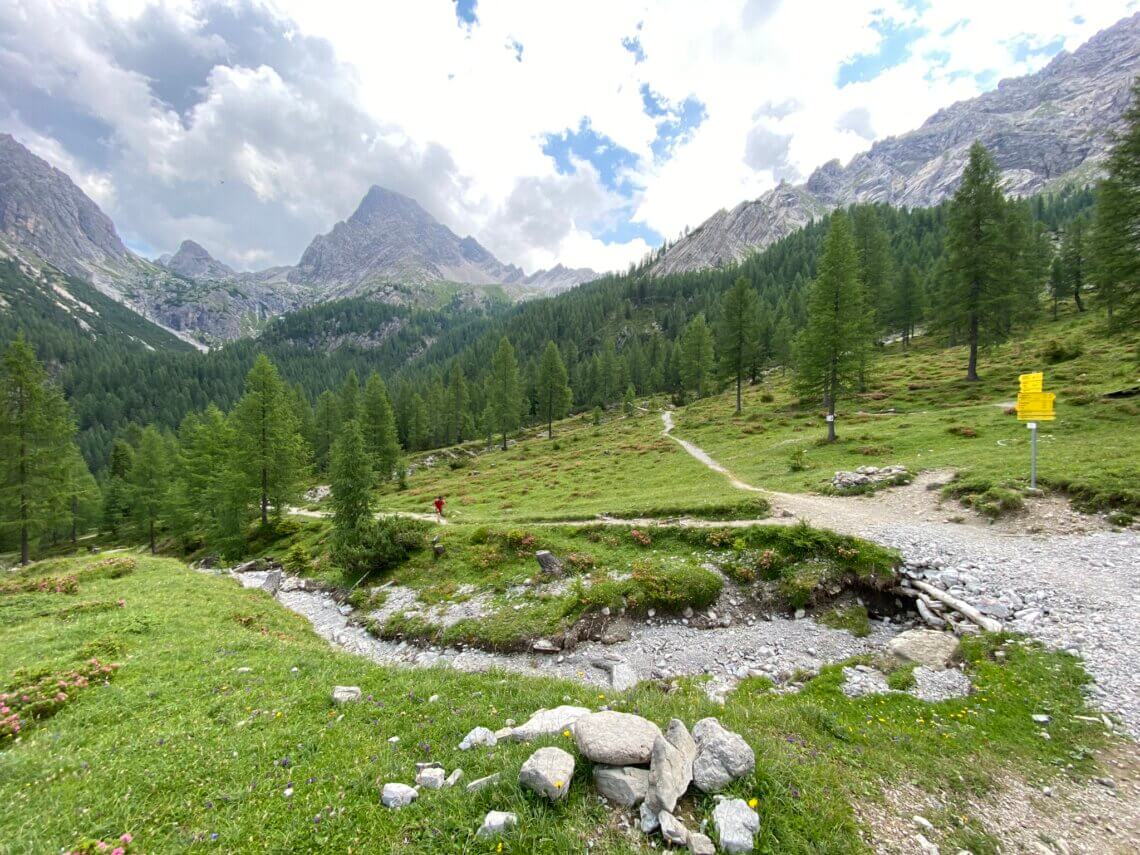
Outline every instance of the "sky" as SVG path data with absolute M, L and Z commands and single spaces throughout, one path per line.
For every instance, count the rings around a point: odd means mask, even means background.
M 619 270 L 723 208 L 757 196 L 783 180 L 798 182 L 833 157 L 845 162 L 876 140 L 915 128 L 938 109 L 991 89 L 1003 78 L 1029 74 L 1140 7 L 1140 0 L 818 0 L 578 0 L 566 4 L 537 0 L 224 0 L 70 0 L 0 0 L 0 128 L 64 171 L 110 215 L 127 245 L 146 256 L 172 251 L 189 237 L 238 270 L 296 263 L 312 237 L 350 215 L 373 183 L 408 195 L 461 236 L 472 235 L 502 260 L 532 271 L 555 264 Z

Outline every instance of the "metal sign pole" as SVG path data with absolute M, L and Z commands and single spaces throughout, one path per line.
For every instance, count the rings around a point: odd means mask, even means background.
M 1037 426 L 1036 422 L 1029 422 L 1027 426 L 1031 434 L 1031 489 L 1036 489 L 1037 459 Z

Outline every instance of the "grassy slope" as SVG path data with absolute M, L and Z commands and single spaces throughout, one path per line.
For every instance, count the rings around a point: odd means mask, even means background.
M 587 787 L 588 763 L 580 761 L 567 804 L 550 808 L 518 790 L 514 775 L 534 746 L 509 745 L 461 754 L 454 746 L 470 727 L 523 719 L 536 708 L 568 701 L 594 706 L 604 699 L 581 686 L 498 674 L 464 675 L 445 670 L 391 670 L 330 649 L 305 624 L 259 591 L 243 590 L 229 580 L 198 575 L 174 560 L 139 558 L 136 572 L 115 580 L 97 571 L 97 558 L 32 566 L 30 574 L 80 572 L 78 593 L 0 595 L 0 679 L 11 689 L 21 667 L 56 671 L 93 656 L 123 664 L 108 686 L 84 689 L 53 718 L 27 728 L 18 743 L 0 743 L 0 848 L 13 853 L 55 851 L 86 836 L 110 838 L 130 831 L 140 851 L 313 851 L 490 852 L 495 846 L 472 836 L 487 809 L 518 811 L 521 829 L 503 845 L 507 852 L 566 852 L 593 840 L 595 852 L 639 851 L 642 837 L 624 835 Z M 829 668 L 799 695 L 772 695 L 763 681 L 747 680 L 722 711 L 712 706 L 693 682 L 670 696 L 649 684 L 609 702 L 661 722 L 675 715 L 689 723 L 713 713 L 746 736 L 758 754 L 757 774 L 732 786 L 733 794 L 760 799 L 760 852 L 865 852 L 850 801 L 877 798 L 882 786 L 907 780 L 951 794 L 951 802 L 986 788 L 995 774 L 1013 769 L 1041 781 L 1067 767 L 1073 775 L 1089 772 L 1088 752 L 1104 742 L 1099 728 L 1071 717 L 1081 712 L 1083 673 L 1073 658 L 1011 643 L 1004 665 L 989 656 L 999 638 L 969 641 L 965 654 L 980 690 L 971 699 L 926 705 L 905 696 L 849 701 L 838 692 L 839 673 Z M 475 796 L 456 790 L 425 794 L 412 808 L 393 813 L 380 807 L 376 781 L 412 781 L 415 762 L 425 758 L 462 766 L 468 779 L 501 770 L 504 782 Z M 950 816 L 934 817 L 950 850 L 995 851 L 958 804 Z M 333 684 L 359 684 L 371 700 L 336 711 L 327 699 Z M 687 799 L 679 810 L 693 826 L 712 811 L 712 798 Z M 1029 713 L 1052 713 L 1051 741 L 1040 739 Z
M 662 422 L 654 412 L 627 418 L 615 415 L 596 428 L 588 418 L 569 419 L 556 425 L 554 441 L 534 434 L 505 451 L 492 451 L 453 470 L 442 460 L 432 467 L 412 472 L 406 492 L 389 486 L 381 494 L 380 505 L 386 509 L 428 512 L 436 494 L 446 495 L 448 518 L 459 522 L 590 518 L 599 513 L 627 516 L 685 511 L 740 503 L 745 499 L 726 486 L 724 479 L 692 460 L 677 444 L 661 436 Z M 753 503 L 745 513 L 752 517 L 764 515 Z
M 1140 398 L 1106 400 L 1099 395 L 1138 384 L 1136 336 L 1106 339 L 1098 332 L 1099 318 L 1068 318 L 1038 325 L 1027 339 L 984 351 L 980 363 L 981 383 L 965 383 L 965 348 L 942 349 L 922 340 L 908 352 L 895 344 L 874 364 L 867 394 L 840 402 L 838 420 L 839 443 L 828 446 L 816 442 L 826 433 L 821 413 L 799 409 L 790 378 L 772 374 L 764 386 L 749 389 L 742 417 L 735 417 L 729 395 L 698 402 L 678 412 L 676 434 L 697 443 L 744 481 L 785 492 L 823 489 L 835 471 L 866 465 L 903 464 L 913 469 L 955 468 L 965 480 L 1029 483 L 1029 431 L 1002 407 L 1016 398 L 1019 373 L 1044 370 L 1046 390 L 1056 392 L 1057 420 L 1039 424 L 1039 480 L 1046 486 L 1067 487 L 1140 512 L 1140 433 L 1137 429 Z M 1051 366 L 1043 354 L 1053 339 L 1065 344 L 1083 343 L 1082 354 Z M 794 473 L 788 465 L 793 449 L 805 449 L 808 469 Z M 952 429 L 970 427 L 977 436 L 963 436 Z M 771 403 L 760 400 L 765 393 L 773 396 Z

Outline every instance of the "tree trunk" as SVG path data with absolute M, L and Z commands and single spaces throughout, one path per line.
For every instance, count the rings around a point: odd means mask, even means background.
M 267 485 L 268 477 L 266 467 L 262 467 L 261 474 L 261 498 L 260 502 L 261 512 L 261 522 L 262 526 L 266 526 L 268 522 L 268 497 L 267 493 L 268 489 Z
M 979 323 L 977 313 L 971 314 L 969 330 L 969 357 L 967 375 L 967 381 L 978 381 L 977 366 Z
M 504 429 L 502 437 L 502 450 L 505 451 L 508 449 L 507 431 Z
M 1052 308 L 1052 317 L 1055 322 L 1058 318 L 1058 300 L 1054 297 Z
M 1074 298 L 1075 302 L 1078 312 L 1083 312 L 1084 308 L 1079 288 L 1074 289 Z
M 71 519 L 70 540 L 74 546 L 77 542 L 77 527 L 78 505 L 78 498 L 73 495 L 71 503 Z
M 155 527 L 153 518 L 149 522 L 149 543 L 150 551 L 152 555 L 156 554 Z
M 20 543 L 21 565 L 27 566 L 30 562 L 29 540 L 28 533 L 28 525 L 25 523 L 21 525 L 20 534 Z
M 738 369 L 736 380 L 736 414 L 740 416 L 742 409 L 742 372 Z

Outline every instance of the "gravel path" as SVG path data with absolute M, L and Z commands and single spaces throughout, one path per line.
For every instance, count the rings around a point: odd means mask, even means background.
M 1093 531 L 1083 534 L 1018 534 L 1010 527 L 999 528 L 982 524 L 957 525 L 934 520 L 934 499 L 921 478 L 911 487 L 870 498 L 840 498 L 767 492 L 739 480 L 697 446 L 673 436 L 672 414 L 663 412 L 664 434 L 680 444 L 696 459 L 727 477 L 734 486 L 769 496 L 775 512 L 810 521 L 814 525 L 865 538 L 899 549 L 910 566 L 927 568 L 929 575 L 947 573 L 942 581 L 958 587 L 971 603 L 992 602 L 992 612 L 1012 630 L 1026 632 L 1053 646 L 1080 655 L 1096 683 L 1090 694 L 1103 709 L 1119 716 L 1132 736 L 1140 739 L 1140 668 L 1135 660 L 1140 649 L 1140 536 L 1134 531 Z M 1103 528 L 1097 520 L 1089 518 L 1088 528 Z

